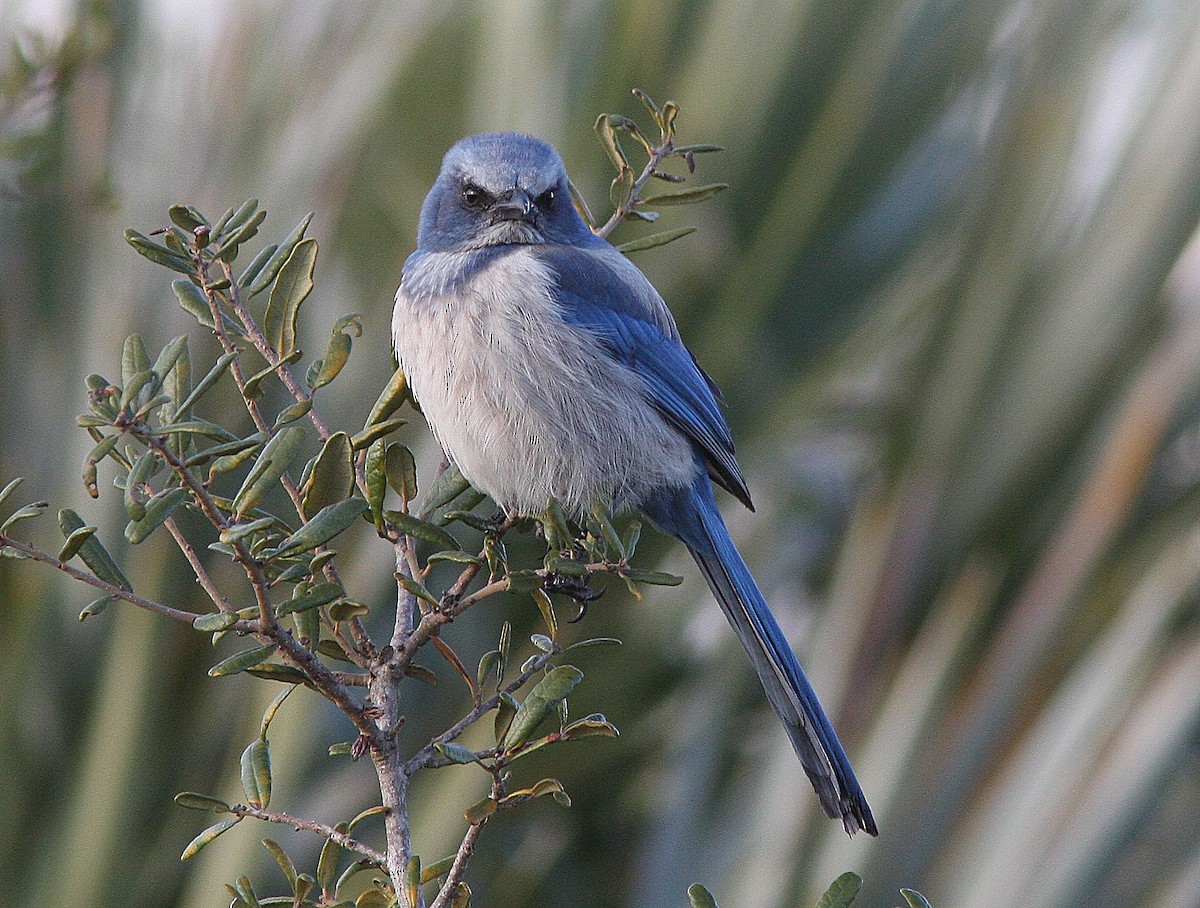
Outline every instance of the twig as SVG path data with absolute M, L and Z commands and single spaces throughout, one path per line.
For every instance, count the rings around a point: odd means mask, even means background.
M 598 236 L 606 238 L 635 206 L 640 196 L 640 191 L 658 170 L 663 161 L 675 154 L 675 147 L 672 139 L 668 138 L 660 144 L 652 148 L 647 162 L 638 178 L 633 182 L 629 198 L 616 208 L 608 220 L 593 232 Z
M 444 732 L 433 739 L 412 757 L 404 766 L 405 773 L 410 776 L 423 768 L 439 765 L 436 753 L 436 745 L 451 742 L 481 717 L 499 706 L 502 694 L 512 694 L 523 686 L 553 659 L 562 653 L 562 649 L 556 646 L 553 651 L 537 656 L 520 675 L 499 692 L 473 709 L 465 716 Z
M 468 861 L 472 854 L 476 843 L 488 818 L 484 818 L 480 822 L 469 827 L 461 842 L 445 881 L 434 901 L 430 904 L 429 908 L 445 908 L 456 894 Z
M 31 544 L 22 542 L 0 533 L 0 546 L 7 546 L 21 552 L 33 560 L 51 565 L 71 577 L 101 590 L 113 597 L 172 619 L 191 624 L 200 614 L 177 609 L 137 595 L 130 591 L 109 583 L 90 573 L 63 562 L 56 557 L 35 547 Z M 233 627 L 244 632 L 253 629 L 253 623 L 248 621 L 240 621 Z
M 223 612 L 235 611 L 228 600 L 220 591 L 212 580 L 194 548 L 183 534 L 174 518 L 170 516 L 164 523 L 179 548 L 192 568 L 197 580 L 219 610 Z
M 386 856 L 380 852 L 339 831 L 335 828 L 319 822 L 303 819 L 281 812 L 269 811 L 249 805 L 236 804 L 229 806 L 229 812 L 240 817 L 251 817 L 265 821 L 313 832 L 363 856 L 382 867 L 386 866 Z

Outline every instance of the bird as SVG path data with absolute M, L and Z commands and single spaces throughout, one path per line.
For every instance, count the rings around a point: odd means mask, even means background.
M 414 397 L 447 457 L 474 487 L 490 496 L 507 514 L 543 515 L 551 498 L 578 519 L 600 501 L 614 513 L 636 511 L 687 547 L 747 654 L 827 815 L 841 821 L 847 833 L 878 835 L 877 824 L 844 750 L 803 670 L 726 528 L 715 498 L 714 483 L 753 510 L 750 494 L 737 461 L 720 391 L 684 344 L 669 307 L 638 267 L 585 223 L 572 202 L 564 163 L 552 145 L 538 138 L 508 131 L 472 135 L 451 146 L 420 211 L 416 250 L 405 260 L 391 327 L 395 353 Z

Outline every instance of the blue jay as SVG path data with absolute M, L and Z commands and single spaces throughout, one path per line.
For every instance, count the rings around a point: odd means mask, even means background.
M 669 308 L 638 268 L 586 225 L 572 205 L 564 164 L 550 144 L 522 134 L 492 133 L 465 138 L 450 149 L 421 211 L 417 249 L 406 261 L 394 311 L 393 336 L 398 360 L 439 444 L 468 480 L 509 512 L 540 515 L 552 496 L 574 517 L 586 515 L 595 501 L 640 512 L 688 548 L 745 648 L 827 815 L 841 819 L 848 833 L 878 834 L 872 813 L 838 738 L 760 591 L 731 540 L 714 499 L 713 481 L 753 508 L 714 383 L 685 348 Z

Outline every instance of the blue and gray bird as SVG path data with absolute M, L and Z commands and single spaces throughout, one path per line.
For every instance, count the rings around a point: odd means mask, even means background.
M 828 815 L 842 820 L 846 831 L 878 834 L 872 813 L 838 738 L 760 591 L 732 541 L 714 499 L 714 481 L 752 508 L 716 387 L 684 345 L 668 307 L 641 271 L 604 239 L 593 234 L 572 206 L 564 164 L 550 144 L 510 132 L 467 137 L 450 149 L 421 211 L 417 249 L 406 262 L 392 322 L 395 350 L 408 382 L 443 450 L 471 483 L 511 514 L 541 515 L 552 496 L 573 516 L 582 517 L 599 501 L 617 510 L 636 509 L 689 549 L 744 647 Z

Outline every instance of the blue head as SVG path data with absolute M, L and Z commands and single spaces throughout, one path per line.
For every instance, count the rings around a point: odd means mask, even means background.
M 487 133 L 464 138 L 445 154 L 440 173 L 423 205 L 418 234 L 418 247 L 428 251 L 457 251 L 515 244 L 590 244 L 597 241 L 572 205 L 564 164 L 551 145 L 530 136 L 513 133 Z

